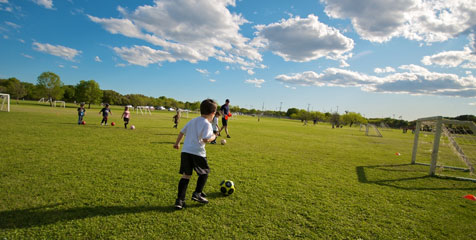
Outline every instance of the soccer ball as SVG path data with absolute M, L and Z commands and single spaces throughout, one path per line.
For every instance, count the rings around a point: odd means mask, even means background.
M 111 122 L 111 126 L 115 126 L 115 122 Z
M 82 121 L 81 124 L 84 125 L 87 123 L 84 121 Z
M 130 129 L 133 130 L 135 130 L 135 126 L 133 125 L 131 125 Z
M 225 145 L 226 144 L 226 140 L 224 139 L 222 139 L 221 142 L 222 145 Z
M 225 195 L 230 195 L 235 192 L 235 187 L 233 181 L 229 180 L 223 180 L 220 184 L 220 191 Z

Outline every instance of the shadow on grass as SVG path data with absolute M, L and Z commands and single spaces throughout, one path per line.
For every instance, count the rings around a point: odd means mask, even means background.
M 383 165 L 361 166 L 357 166 L 356 170 L 358 181 L 362 183 L 373 184 L 401 189 L 410 190 L 476 190 L 476 186 L 474 187 L 454 187 L 454 183 L 464 181 L 462 180 L 452 179 L 448 179 L 440 177 L 435 176 L 433 178 L 440 179 L 444 179 L 448 181 L 447 187 L 445 186 L 436 187 L 428 186 L 432 181 L 418 182 L 418 180 L 427 180 L 432 178 L 428 174 L 417 169 L 418 167 L 417 165 L 409 164 L 397 164 L 395 165 Z M 414 173 L 419 176 L 390 179 L 388 180 L 390 172 L 399 172 Z M 380 172 L 377 174 L 378 178 L 382 178 L 381 175 L 388 179 L 374 179 L 369 180 L 368 171 L 376 172 Z
M 171 141 L 167 141 L 165 142 L 151 142 L 151 144 L 171 144 L 172 145 L 176 143 Z
M 171 213 L 176 211 L 172 204 L 167 206 L 138 206 L 134 207 L 114 206 L 79 207 L 64 209 L 49 209 L 60 204 L 20 210 L 0 211 L 0 229 L 26 228 L 51 224 L 59 222 L 82 219 L 100 216 L 105 216 L 140 213 L 153 211 L 163 213 Z M 186 208 L 193 208 L 205 206 L 201 204 L 191 204 L 186 206 Z
M 179 133 L 168 134 L 164 134 L 166 133 L 162 134 L 158 133 L 160 134 L 156 134 L 154 135 L 167 136 L 177 136 L 178 134 Z

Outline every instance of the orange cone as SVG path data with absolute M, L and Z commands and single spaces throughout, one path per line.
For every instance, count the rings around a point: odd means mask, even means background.
M 469 194 L 465 196 L 462 198 L 470 199 L 468 200 L 476 201 L 476 196 Z

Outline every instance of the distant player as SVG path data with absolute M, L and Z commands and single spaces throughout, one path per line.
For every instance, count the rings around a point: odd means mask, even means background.
M 220 116 L 220 112 L 218 111 L 216 111 L 215 115 L 212 122 L 212 126 L 213 132 L 215 136 L 215 138 L 217 138 L 219 131 L 218 120 Z M 211 144 L 216 144 L 216 139 L 212 141 Z
M 221 106 L 220 111 L 220 113 L 222 117 L 222 127 L 219 131 L 218 136 L 219 134 L 219 137 L 221 132 L 224 128 L 227 135 L 227 138 L 231 138 L 228 131 L 228 114 L 230 113 L 229 108 L 229 103 L 230 103 L 229 99 L 226 99 L 225 104 Z
M 185 134 L 186 137 L 182 148 L 181 157 L 181 161 L 179 173 L 182 174 L 178 187 L 178 193 L 175 205 L 175 209 L 182 209 L 185 205 L 185 201 L 186 191 L 194 169 L 198 176 L 196 188 L 192 196 L 192 200 L 205 204 L 208 202 L 203 192 L 210 170 L 206 156 L 205 144 L 215 140 L 215 136 L 213 133 L 211 124 L 217 108 L 217 104 L 212 99 L 205 99 L 200 105 L 200 116 L 189 121 L 183 128 L 178 135 L 176 142 L 173 146 L 176 150 L 180 148 L 180 143 Z
M 124 121 L 124 125 L 127 130 L 127 125 L 129 124 L 130 116 L 130 112 L 128 107 L 126 106 L 124 111 L 121 117 L 121 119 L 122 117 Z
M 173 120 L 175 125 L 174 124 L 173 128 L 177 128 L 178 126 L 179 120 L 180 122 L 181 114 L 179 109 L 177 109 L 176 113 L 177 114 L 173 116 Z
M 84 103 L 80 103 L 80 107 L 77 109 L 78 113 L 78 125 L 82 124 L 84 116 L 85 116 L 86 109 L 84 107 L 85 104 Z
M 113 114 L 109 108 L 109 104 L 106 104 L 104 108 L 103 107 L 99 113 L 100 114 L 102 113 L 103 118 L 101 122 L 101 124 L 102 126 L 104 122 L 104 125 L 107 125 L 108 116 Z

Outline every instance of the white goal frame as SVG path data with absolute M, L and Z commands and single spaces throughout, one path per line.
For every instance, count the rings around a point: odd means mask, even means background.
M 436 174 L 436 168 L 438 167 L 464 171 L 469 171 L 474 167 L 470 164 L 468 168 L 448 166 L 441 166 L 437 165 L 438 160 L 438 156 L 440 141 L 442 134 L 447 136 L 449 139 L 448 133 L 443 131 L 443 124 L 454 124 L 463 125 L 467 127 L 472 131 L 472 135 L 476 137 L 476 125 L 471 121 L 464 121 L 444 119 L 442 116 L 437 116 L 435 117 L 421 118 L 416 120 L 415 134 L 413 147 L 411 164 L 416 164 L 421 165 L 430 166 L 429 175 L 432 176 L 441 176 Z M 431 164 L 424 163 L 420 163 L 416 161 L 417 157 L 418 145 L 420 130 L 422 126 L 422 122 L 427 121 L 436 121 L 436 129 L 434 134 L 433 147 L 431 153 Z M 459 157 L 466 161 L 466 157 L 467 158 L 455 141 L 451 141 L 454 149 L 459 152 Z M 458 177 L 446 176 L 440 175 L 443 177 L 453 178 L 463 180 L 467 180 L 471 181 L 476 182 L 476 179 L 472 178 Z
M 59 106 L 65 108 L 65 101 L 54 101 L 54 107 L 56 107 L 56 104 L 58 103 L 62 104 Z
M 366 136 L 383 137 L 379 130 L 378 129 L 376 125 L 372 124 L 360 124 L 360 131 L 362 131 L 365 126 L 365 134 Z M 370 129 L 373 129 L 375 132 L 375 134 L 371 134 L 370 131 Z
M 9 112 L 10 112 L 10 94 L 0 93 L 1 103 L 0 111 L 5 111 L 4 108 L 6 102 L 6 111 Z
M 150 107 L 148 106 L 137 106 L 136 109 L 136 114 L 138 114 L 140 110 L 140 112 L 143 116 L 144 112 L 147 114 L 148 112 L 151 116 L 152 115 L 150 109 Z

